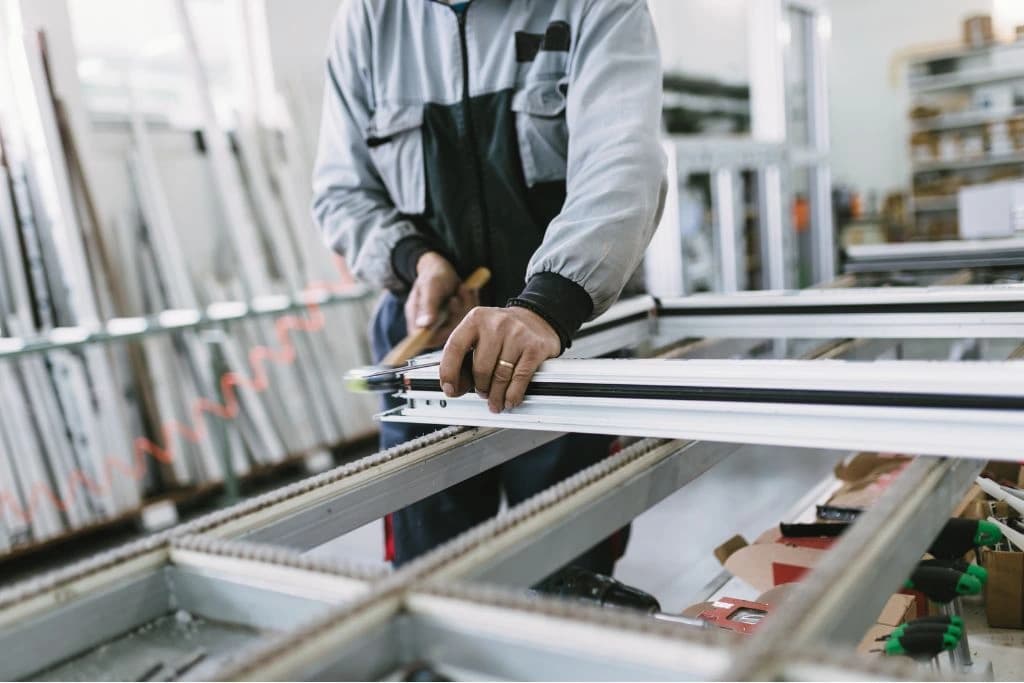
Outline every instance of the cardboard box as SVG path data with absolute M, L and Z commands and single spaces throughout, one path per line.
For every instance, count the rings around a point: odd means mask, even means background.
M 982 562 L 990 574 L 985 589 L 986 615 L 990 627 L 1024 629 L 1024 552 L 1012 552 L 987 549 L 982 549 Z
M 830 498 L 826 503 L 831 506 L 863 509 L 870 507 L 884 492 L 889 485 L 910 462 L 906 456 L 868 453 L 861 453 L 835 467 L 834 474 L 843 484 Z
M 916 602 L 914 597 L 906 594 L 894 594 L 889 599 L 878 618 L 876 624 L 869 629 L 856 649 L 859 654 L 880 654 L 880 650 L 884 648 L 884 641 L 879 641 L 878 639 L 889 634 L 898 626 L 915 618 L 916 614 Z
M 976 48 L 982 47 L 990 44 L 994 41 L 994 34 L 992 17 L 989 15 L 974 15 L 966 18 L 963 23 L 963 36 L 964 44 L 969 47 Z
M 1010 181 L 978 185 L 962 188 L 958 194 L 959 222 L 960 238 L 965 239 L 1004 238 L 1013 236 L 1019 227 L 1024 227 L 1024 181 Z
M 991 461 L 986 464 L 983 474 L 999 482 L 1024 488 L 1024 470 L 1019 463 L 999 461 Z

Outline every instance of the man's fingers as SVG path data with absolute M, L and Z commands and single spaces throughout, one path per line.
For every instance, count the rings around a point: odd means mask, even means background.
M 505 409 L 506 393 L 521 359 L 520 353 L 510 353 L 508 349 L 503 349 L 500 357 L 494 367 L 488 398 L 488 405 L 491 413 L 499 413 Z
M 511 380 L 505 393 L 503 409 L 507 410 L 517 407 L 523 403 L 528 385 L 536 371 L 545 360 L 541 354 L 526 352 L 520 358 L 516 366 Z
M 483 396 L 487 396 L 491 388 L 492 380 L 502 347 L 502 342 L 500 338 L 496 339 L 489 335 L 489 341 L 481 339 L 477 344 L 473 352 L 472 373 L 473 382 L 477 393 Z
M 416 321 L 418 310 L 419 288 L 414 284 L 408 295 L 404 308 L 404 313 L 406 322 L 407 330 L 410 334 L 417 326 Z
M 461 376 L 462 365 L 467 354 L 472 350 L 478 339 L 479 333 L 475 320 L 472 316 L 468 316 L 452 333 L 445 345 L 439 371 L 440 382 L 443 390 L 446 395 L 453 398 L 465 394 L 470 388 Z
M 439 312 L 448 296 L 448 294 L 438 282 L 429 279 L 421 289 L 420 297 L 416 321 L 416 325 L 421 328 L 431 326 L 436 320 Z

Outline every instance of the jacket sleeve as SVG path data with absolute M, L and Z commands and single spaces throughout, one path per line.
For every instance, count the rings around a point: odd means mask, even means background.
M 660 53 L 645 0 L 595 0 L 586 8 L 569 70 L 566 114 L 569 137 L 567 164 L 567 197 L 561 213 L 550 223 L 544 239 L 528 266 L 526 288 L 511 304 L 529 307 L 553 324 L 565 347 L 582 323 L 604 312 L 618 297 L 626 283 L 640 263 L 662 213 L 666 184 L 666 161 L 660 140 L 662 88 Z
M 401 291 L 414 279 L 416 258 L 429 248 L 412 223 L 396 209 L 370 158 L 366 136 L 373 110 L 371 77 L 367 57 L 371 34 L 361 0 L 347 0 L 340 9 L 333 27 L 327 62 L 327 72 L 319 141 L 313 177 L 313 214 L 329 247 L 345 256 L 355 276 L 370 286 Z

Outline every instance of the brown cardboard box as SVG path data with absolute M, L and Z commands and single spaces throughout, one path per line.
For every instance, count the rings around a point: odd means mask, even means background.
M 886 455 L 875 453 L 858 453 L 852 457 L 837 464 L 834 469 L 834 474 L 836 478 L 844 482 L 853 483 L 878 474 L 900 468 L 909 458 L 899 455 Z
M 898 626 L 914 618 L 916 612 L 915 597 L 904 594 L 894 594 L 886 604 L 875 625 L 870 628 L 858 646 L 857 653 L 868 654 L 874 651 L 880 651 L 884 646 L 884 642 L 877 640 L 890 633 Z
M 983 490 L 977 484 L 973 484 L 967 493 L 954 510 L 951 516 L 957 518 L 974 519 L 978 520 L 987 518 L 988 514 L 987 497 Z
M 994 42 L 994 34 L 992 17 L 989 15 L 974 15 L 966 18 L 963 23 L 963 36 L 964 42 L 968 47 L 977 48 L 985 46 Z
M 1020 463 L 999 461 L 991 461 L 986 464 L 983 475 L 1002 483 L 1006 483 L 1019 486 L 1024 484 L 1024 475 Z
M 851 459 L 836 466 L 834 472 L 835 476 L 844 483 L 829 499 L 828 504 L 837 507 L 862 508 L 870 507 L 882 494 L 891 482 L 908 463 L 910 459 L 901 455 L 860 453 Z
M 1024 552 L 1011 552 L 986 549 L 982 549 L 982 561 L 990 574 L 985 589 L 986 615 L 989 626 L 1001 628 L 1024 628 Z

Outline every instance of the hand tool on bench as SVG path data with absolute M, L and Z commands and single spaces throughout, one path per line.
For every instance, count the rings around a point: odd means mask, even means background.
M 393 391 L 400 388 L 401 375 L 415 369 L 439 365 L 440 361 L 409 366 L 408 361 L 423 352 L 435 334 L 447 321 L 447 300 L 439 312 L 436 320 L 432 326 L 412 331 L 383 358 L 379 365 L 354 369 L 345 374 L 345 385 L 350 391 L 362 393 L 371 392 Z M 480 290 L 490 281 L 491 273 L 489 269 L 480 267 L 464 280 L 463 285 L 472 290 Z
M 888 639 L 892 637 L 898 637 L 909 632 L 933 632 L 952 635 L 959 639 L 963 634 L 962 620 L 958 620 L 960 625 L 954 623 L 949 616 L 941 615 L 933 619 L 928 617 L 903 624 L 895 628 L 893 632 L 878 639 L 880 641 Z
M 921 591 L 930 601 L 942 604 L 948 603 L 963 595 L 979 595 L 983 588 L 984 583 L 975 576 L 951 568 L 938 566 L 918 566 L 905 584 L 906 589 Z
M 920 591 L 930 600 L 939 604 L 943 613 L 951 619 L 957 619 L 962 626 L 960 595 L 979 595 L 987 578 L 987 571 L 984 580 L 975 574 L 966 573 L 953 568 L 923 561 L 906 582 L 906 588 Z M 954 668 L 964 669 L 972 665 L 967 634 L 963 632 L 954 650 L 950 654 L 950 659 Z
M 957 626 L 931 622 L 921 623 L 914 621 L 899 627 L 886 637 L 884 651 L 888 655 L 899 655 L 908 656 L 918 659 L 931 659 L 943 651 L 953 651 L 961 641 L 960 630 Z
M 980 546 L 989 546 L 999 542 L 1002 538 L 1002 534 L 998 526 L 988 521 L 958 518 L 951 518 L 929 548 L 929 553 L 940 559 L 955 559 L 960 558 L 970 550 Z
M 942 567 L 962 572 L 967 574 L 976 578 L 983 584 L 987 583 L 988 577 L 988 572 L 986 568 L 978 564 L 968 562 L 963 559 L 945 560 L 943 559 L 933 558 L 920 561 L 918 567 Z

